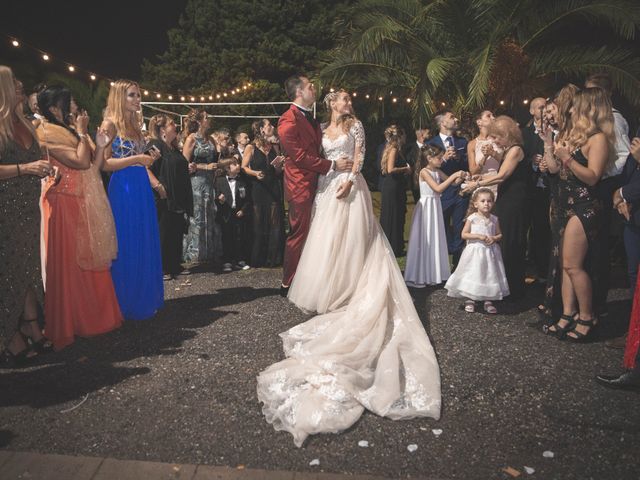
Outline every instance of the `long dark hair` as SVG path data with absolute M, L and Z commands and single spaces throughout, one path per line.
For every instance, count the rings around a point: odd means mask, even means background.
M 415 165 L 414 170 L 413 180 L 415 188 L 419 188 L 419 180 L 422 169 L 426 168 L 428 164 L 428 157 L 436 157 L 441 155 L 445 152 L 442 148 L 437 145 L 425 144 L 420 148 L 417 165 Z
M 42 115 L 51 123 L 64 128 L 73 134 L 77 138 L 79 138 L 76 132 L 67 122 L 70 117 L 71 97 L 71 92 L 68 88 L 58 85 L 54 85 L 47 87 L 38 93 L 37 98 L 38 107 Z M 50 107 L 57 107 L 61 110 L 63 118 L 63 122 L 58 121 L 54 115 L 49 111 Z

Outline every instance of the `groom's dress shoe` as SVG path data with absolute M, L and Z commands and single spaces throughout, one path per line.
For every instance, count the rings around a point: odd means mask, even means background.
M 287 297 L 289 290 L 290 287 L 288 286 L 281 285 L 279 293 L 281 297 Z
M 600 375 L 596 376 L 596 381 L 600 384 L 608 388 L 625 390 L 636 391 L 640 391 L 640 373 L 633 370 L 629 370 L 618 376 L 610 376 Z

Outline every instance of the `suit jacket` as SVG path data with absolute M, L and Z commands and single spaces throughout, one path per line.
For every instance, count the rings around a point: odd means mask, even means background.
M 456 150 L 456 158 L 443 162 L 441 169 L 446 175 L 450 175 L 460 170 L 469 171 L 468 163 L 467 146 L 468 142 L 464 137 L 451 136 L 453 140 L 453 145 Z M 452 184 L 444 190 L 441 196 L 441 200 L 443 204 L 448 204 L 455 200 L 461 186 Z M 438 146 L 443 149 L 446 150 L 439 133 L 425 143 Z
M 280 118 L 278 124 L 278 130 L 281 144 L 287 154 L 284 166 L 284 184 L 285 198 L 290 202 L 297 202 L 302 203 L 314 198 L 317 187 L 319 174 L 325 174 L 330 170 L 332 163 L 321 156 L 322 142 L 322 134 L 319 124 L 313 125 L 307 120 L 302 112 L 293 104 Z
M 531 125 L 522 128 L 524 159 L 530 166 L 531 177 L 530 178 L 530 187 L 536 187 L 540 178 L 545 182 L 547 175 L 541 173 L 538 169 L 534 169 L 532 161 L 534 156 L 538 154 L 544 154 L 544 142 L 535 131 L 535 125 L 532 121 Z
M 238 211 L 242 211 L 246 216 L 250 204 L 249 191 L 247 184 L 239 175 L 236 179 L 235 191 L 236 207 L 235 209 L 232 208 L 233 198 L 230 186 L 226 176 L 216 177 L 215 186 L 216 197 L 223 193 L 225 199 L 222 205 L 216 198 L 217 210 L 216 218 L 219 223 L 227 223 L 234 214 Z
M 628 222 L 640 228 L 640 165 L 631 154 L 629 155 L 622 173 L 622 185 L 621 192 L 624 199 L 631 204 L 631 220 Z

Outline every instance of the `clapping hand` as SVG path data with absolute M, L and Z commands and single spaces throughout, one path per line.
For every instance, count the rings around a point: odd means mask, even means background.
M 86 134 L 88 130 L 87 130 L 89 122 L 89 117 L 86 110 L 81 110 L 75 118 L 74 123 L 76 132 L 80 135 Z
M 492 157 L 496 158 L 495 157 L 497 154 L 492 144 L 484 144 L 486 145 L 482 145 L 481 150 L 485 158 Z
M 104 148 L 110 144 L 114 138 L 109 134 L 108 130 L 99 128 L 97 129 L 96 138 L 96 146 L 99 148 Z

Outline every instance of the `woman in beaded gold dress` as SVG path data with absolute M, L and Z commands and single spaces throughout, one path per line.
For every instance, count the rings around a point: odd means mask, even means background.
M 0 362 L 18 366 L 24 363 L 37 352 L 44 352 L 52 347 L 43 335 L 37 322 L 38 314 L 38 301 L 42 296 L 42 283 L 40 267 L 40 212 L 38 202 L 40 190 L 40 178 L 49 175 L 51 168 L 49 162 L 42 159 L 41 151 L 31 124 L 26 119 L 22 111 L 23 99 L 22 84 L 14 77 L 10 68 L 0 65 L 0 342 L 8 344 L 0 355 Z

